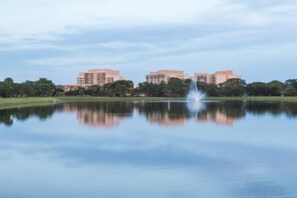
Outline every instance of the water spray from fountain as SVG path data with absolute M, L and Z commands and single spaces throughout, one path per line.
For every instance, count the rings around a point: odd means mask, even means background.
M 200 102 L 204 99 L 205 95 L 203 92 L 199 91 L 197 85 L 197 81 L 194 79 L 192 79 L 192 80 L 189 91 L 187 98 L 187 106 L 189 111 L 193 117 L 196 117 L 198 113 L 202 111 L 205 107 L 205 104 L 202 102 Z
M 198 90 L 197 83 L 196 79 L 194 78 L 193 78 L 191 83 L 189 92 L 187 97 L 187 101 L 192 102 L 197 102 L 195 103 L 199 102 L 204 99 L 205 95 L 205 94 Z

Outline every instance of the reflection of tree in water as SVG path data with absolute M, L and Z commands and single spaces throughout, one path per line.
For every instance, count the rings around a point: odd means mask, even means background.
M 293 103 L 285 103 L 281 104 L 283 105 L 283 112 L 285 112 L 288 117 L 292 117 L 293 118 L 297 117 L 297 106 L 295 102 L 295 104 Z
M 194 118 L 199 122 L 211 121 L 219 124 L 232 125 L 237 118 L 245 117 L 246 113 L 251 113 L 257 115 L 267 114 L 274 115 L 279 115 L 284 114 L 290 117 L 297 117 L 297 107 L 296 103 L 280 103 L 276 102 L 272 103 L 256 102 L 207 102 L 204 109 L 193 114 L 188 108 L 186 103 L 180 102 L 145 102 L 141 103 L 123 102 L 92 102 L 82 103 L 70 103 L 58 104 L 53 106 L 31 107 L 17 109 L 1 110 L 0 113 L 0 123 L 9 126 L 13 125 L 14 120 L 24 121 L 32 117 L 36 117 L 41 120 L 45 120 L 52 116 L 56 111 L 76 113 L 78 119 L 80 123 L 97 127 L 101 126 L 106 127 L 117 126 L 124 118 L 132 116 L 134 110 L 138 110 L 140 114 L 145 116 L 151 123 L 168 126 L 173 125 L 182 125 L 189 119 Z
M 7 126 L 9 126 L 13 125 L 13 120 L 15 119 L 19 121 L 25 121 L 31 117 L 36 117 L 40 119 L 41 120 L 45 120 L 52 116 L 53 115 L 55 111 L 55 107 L 53 106 L 44 106 L 40 107 L 30 107 L 15 109 L 1 110 L 0 113 L 0 124 L 2 123 Z
M 246 107 L 246 111 L 252 113 L 256 115 L 269 114 L 277 116 L 281 114 L 285 114 L 289 117 L 297 117 L 297 104 L 292 102 L 293 103 L 287 102 L 247 102 Z
M 128 115 L 129 116 L 132 114 L 133 110 L 133 103 L 125 102 L 91 102 L 83 103 L 85 102 L 81 102 L 79 103 L 67 103 L 61 104 L 60 103 L 59 108 L 65 111 L 68 111 L 87 110 L 92 112 L 97 111 L 101 111 L 108 114 L 116 115 L 120 116 L 124 116 L 124 117 Z
M 0 113 L 0 123 L 2 123 L 7 126 L 11 126 L 13 123 L 12 114 L 12 110 L 1 110 Z
M 162 125 L 180 125 L 185 123 L 189 119 L 193 117 L 197 117 L 197 122 L 206 122 L 210 121 L 222 125 L 233 125 L 234 121 L 246 116 L 246 113 L 251 112 L 258 114 L 268 113 L 274 115 L 285 114 L 291 117 L 296 117 L 297 113 L 297 105 L 294 103 L 263 103 L 235 101 L 226 101 L 224 102 L 209 102 L 205 103 L 205 108 L 204 108 L 196 113 L 191 113 L 187 107 L 186 103 L 174 102 L 167 102 L 141 103 L 137 104 L 137 109 L 138 107 L 140 113 L 145 115 L 150 122 L 155 123 Z

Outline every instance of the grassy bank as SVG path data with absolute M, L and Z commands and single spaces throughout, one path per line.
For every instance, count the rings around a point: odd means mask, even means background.
M 51 98 L 49 97 L 41 98 L 38 97 L 34 98 L 4 98 L 6 99 L 0 98 L 0 109 L 4 109 L 21 107 L 30 106 L 45 105 L 52 104 L 55 102 L 55 98 Z
M 93 102 L 97 101 L 99 102 L 118 101 L 128 102 L 131 101 L 153 101 L 176 100 L 180 100 L 181 98 L 156 97 L 127 97 L 123 98 L 119 97 L 35 97 L 33 98 L 0 98 L 0 110 L 3 109 L 15 108 L 31 106 L 35 106 L 48 105 L 66 102 Z
M 224 101 L 251 101 L 268 102 L 297 102 L 297 97 L 208 97 L 207 100 Z
M 20 107 L 33 106 L 48 105 L 58 103 L 67 102 L 100 101 L 102 102 L 107 101 L 151 101 L 174 100 L 179 100 L 183 98 L 178 98 L 156 97 L 128 97 L 124 98 L 116 97 L 41 97 L 37 97 L 35 98 L 14 98 L 0 99 L 0 109 L 16 108 Z M 244 101 L 242 100 L 251 101 L 275 102 L 297 102 L 297 97 L 208 97 L 207 100 L 216 101 Z
M 56 99 L 61 102 L 71 102 L 90 101 L 103 101 L 101 102 L 107 101 L 105 102 L 112 101 L 121 101 L 125 102 L 134 101 L 156 101 L 175 100 L 179 100 L 183 98 L 178 98 L 160 97 L 57 97 Z

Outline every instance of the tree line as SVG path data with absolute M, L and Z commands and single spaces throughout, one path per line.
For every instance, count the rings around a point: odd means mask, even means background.
M 120 97 L 137 96 L 160 97 L 183 97 L 187 95 L 191 83 L 191 79 L 184 80 L 173 78 L 169 79 L 167 83 L 163 82 L 159 84 L 155 84 L 144 82 L 139 84 L 135 89 L 132 81 L 123 80 L 103 85 L 103 86 L 96 85 L 86 88 L 80 87 L 74 90 L 68 91 L 64 91 L 62 86 L 55 85 L 52 81 L 45 78 L 41 78 L 36 81 L 26 81 L 22 83 L 15 83 L 12 78 L 7 78 L 3 81 L 0 81 L 0 97 L 4 98 L 15 97 L 39 97 L 62 96 L 97 96 Z M 246 81 L 241 79 L 230 79 L 225 82 L 218 85 L 205 83 L 201 82 L 197 82 L 198 89 L 207 94 L 207 96 L 217 97 L 244 96 L 297 96 L 297 79 L 290 79 L 284 82 L 282 82 L 275 80 L 267 83 L 261 82 L 246 83 Z
M 282 82 L 275 80 L 267 83 L 261 82 L 246 83 L 246 81 L 241 79 L 230 79 L 225 82 L 218 85 L 214 84 L 209 84 L 201 82 L 197 82 L 197 86 L 200 91 L 204 92 L 207 96 L 214 97 L 221 97 L 244 96 L 297 96 L 297 79 L 290 79 L 284 82 Z M 142 93 L 147 96 L 172 97 L 182 97 L 186 96 L 189 91 L 191 80 L 182 80 L 175 78 L 171 78 L 173 79 L 169 79 L 168 83 L 155 84 L 151 84 L 146 82 L 140 84 L 138 88 L 135 91 L 135 93 L 142 94 Z
M 3 81 L 0 81 L 0 97 L 4 98 L 17 97 L 41 97 L 52 96 L 56 95 L 58 91 L 62 91 L 51 81 L 45 78 L 40 78 L 39 80 L 35 81 L 26 81 L 22 83 L 15 83 L 12 78 L 7 78 Z

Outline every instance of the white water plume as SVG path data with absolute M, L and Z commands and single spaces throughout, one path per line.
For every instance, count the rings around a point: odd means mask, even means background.
M 187 101 L 189 102 L 193 102 L 197 103 L 204 99 L 205 95 L 203 92 L 199 91 L 197 85 L 197 81 L 194 79 L 193 78 L 191 83 L 189 92 L 187 96 Z

